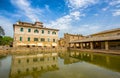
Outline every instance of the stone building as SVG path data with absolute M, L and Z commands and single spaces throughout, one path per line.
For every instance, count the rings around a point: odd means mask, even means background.
M 77 40 L 82 39 L 85 37 L 79 34 L 71 34 L 65 33 L 63 38 L 60 38 L 59 42 L 59 46 L 62 47 L 69 47 L 69 42 Z
M 105 50 L 103 49 L 108 50 L 120 50 L 120 28 L 115 28 L 117 29 L 113 29 L 100 32 L 93 34 L 90 35 L 85 37 L 84 39 L 80 39 L 75 41 L 71 41 L 69 47 L 73 48 L 74 46 L 74 48 L 87 49 L 101 49 Z
M 58 45 L 58 31 L 60 30 L 56 29 L 48 28 L 44 27 L 42 22 L 35 22 L 34 24 L 32 23 L 22 22 L 20 21 L 15 24 L 13 24 L 14 32 L 14 38 L 13 47 L 23 46 L 28 47 L 37 47 L 35 46 L 40 47 L 57 47 Z

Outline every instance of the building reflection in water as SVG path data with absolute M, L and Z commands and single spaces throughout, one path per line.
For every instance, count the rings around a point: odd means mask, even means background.
M 95 53 L 90 53 L 86 52 L 88 53 L 82 52 L 73 51 L 69 52 L 64 55 L 65 54 L 60 54 L 60 57 L 64 59 L 64 64 L 70 64 L 80 62 L 85 62 L 89 63 L 102 67 L 112 70 L 119 72 L 120 72 L 120 57 L 116 55 L 103 54 Z
M 25 77 L 29 78 L 27 77 L 32 78 L 36 78 L 40 77 L 41 73 L 43 73 L 49 71 L 54 71 L 59 69 L 58 66 L 58 54 L 56 53 L 43 53 L 41 54 L 36 54 L 32 55 L 34 54 L 28 55 L 13 55 L 12 57 L 12 61 L 10 74 L 10 78 L 27 78 Z

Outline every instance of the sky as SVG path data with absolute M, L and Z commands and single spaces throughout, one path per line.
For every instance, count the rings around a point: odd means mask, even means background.
M 6 35 L 9 36 L 13 37 L 13 24 L 20 20 L 20 21 L 33 23 L 36 21 L 38 21 L 43 22 L 43 23 L 45 27 L 59 29 L 59 37 L 63 37 L 64 33 L 79 34 L 87 35 L 102 31 L 111 29 L 120 28 L 120 0 L 0 0 L 0 26 L 2 26 L 5 31 Z

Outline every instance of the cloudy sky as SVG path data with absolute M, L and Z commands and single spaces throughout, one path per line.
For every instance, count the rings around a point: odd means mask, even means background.
M 17 22 L 19 20 L 26 22 L 29 22 L 34 23 L 35 21 L 39 21 L 43 22 L 45 27 L 55 28 L 60 29 L 59 36 L 62 37 L 63 35 L 63 33 L 68 33 L 79 34 L 88 35 L 97 32 L 110 29 L 116 28 L 120 28 L 120 0 L 0 0 L 0 26 L 1 26 L 5 29 L 6 35 L 11 36 L 13 36 L 13 24 Z

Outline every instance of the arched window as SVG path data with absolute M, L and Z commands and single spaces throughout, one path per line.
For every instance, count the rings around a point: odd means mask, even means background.
M 42 30 L 42 34 L 44 34 L 44 30 Z
M 56 32 L 54 31 L 51 33 L 54 35 L 56 35 Z
M 38 33 L 40 32 L 36 29 L 35 28 L 34 33 Z

